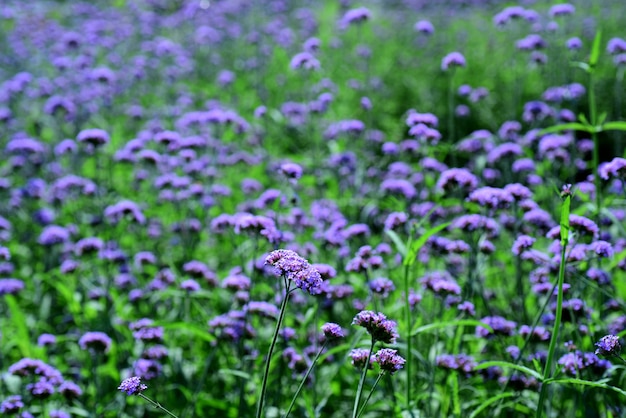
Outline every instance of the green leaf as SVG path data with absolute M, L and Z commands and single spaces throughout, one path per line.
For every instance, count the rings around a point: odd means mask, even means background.
M 241 378 L 245 380 L 250 380 L 252 376 L 248 373 L 243 372 L 239 370 L 229 369 L 220 369 L 219 371 L 218 369 L 218 374 L 223 375 L 229 375 Z
M 31 349 L 29 341 L 30 340 L 26 318 L 14 296 L 10 294 L 5 294 L 4 298 L 9 310 L 11 317 L 11 322 L 16 328 L 15 336 L 22 355 L 25 357 L 31 357 Z
M 428 230 L 421 235 L 417 240 L 412 243 L 403 263 L 406 266 L 411 266 L 416 261 L 417 255 L 419 251 L 429 238 L 433 235 L 439 232 L 449 226 L 451 222 L 447 222 L 436 226 Z
M 604 383 L 573 378 L 565 378 L 563 379 L 549 379 L 544 382 L 546 384 L 563 384 L 561 383 L 577 384 L 581 385 L 601 388 L 605 389 L 612 390 L 626 397 L 626 391 L 616 387 L 608 385 Z
M 421 333 L 437 329 L 450 327 L 457 326 L 463 326 L 467 325 L 472 326 L 479 326 L 493 332 L 492 327 L 478 320 L 466 319 L 458 320 L 444 322 L 439 322 L 426 325 L 417 328 L 410 333 L 411 337 Z
M 517 364 L 504 361 L 489 361 L 478 364 L 474 369 L 478 370 L 494 366 L 498 366 L 500 367 L 513 369 L 524 373 L 531 376 L 535 377 L 537 380 L 542 381 L 543 379 L 542 375 L 538 372 L 527 367 L 523 366 Z
M 601 30 L 598 30 L 594 39 L 591 51 L 590 53 L 589 64 L 591 68 L 595 67 L 598 61 L 601 51 L 601 42 L 602 34 Z
M 177 322 L 173 323 L 163 322 L 156 322 L 156 325 L 162 326 L 165 329 L 179 330 L 185 333 L 192 334 L 208 342 L 211 342 L 215 340 L 214 336 L 208 333 L 205 327 L 201 327 L 187 322 Z
M 603 130 L 617 130 L 626 131 L 626 121 L 615 121 L 611 122 L 607 122 L 602 126 Z
M 561 243 L 562 247 L 566 247 L 568 243 L 569 238 L 568 236 L 570 228 L 570 222 L 569 218 L 570 216 L 570 212 L 571 196 L 567 195 L 564 200 L 562 205 L 560 227 Z
M 391 230 L 385 230 L 385 232 L 394 243 L 395 244 L 397 249 L 401 255 L 402 255 L 405 259 L 407 254 L 407 250 L 406 246 L 402 241 L 398 235 L 398 234 Z
M 538 135 L 543 135 L 551 133 L 559 132 L 567 130 L 575 130 L 587 132 L 591 133 L 596 129 L 592 126 L 586 125 L 585 124 L 572 122 L 573 123 L 569 123 L 557 125 L 543 129 Z
M 591 68 L 590 68 L 589 64 L 582 62 L 572 62 L 571 65 L 579 68 L 586 72 L 590 72 Z
M 478 416 L 478 415 L 492 404 L 500 400 L 505 398 L 518 396 L 515 392 L 505 392 L 492 397 L 483 402 L 477 409 L 473 411 L 469 418 L 474 418 Z

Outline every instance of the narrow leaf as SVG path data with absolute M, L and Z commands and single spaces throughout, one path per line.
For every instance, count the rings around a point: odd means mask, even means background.
M 483 402 L 477 409 L 473 411 L 469 418 L 475 418 L 483 411 L 491 405 L 496 402 L 500 400 L 505 398 L 517 396 L 516 392 L 505 392 L 492 397 Z
M 594 39 L 592 47 L 590 54 L 589 65 L 593 68 L 597 64 L 601 51 L 601 42 L 602 34 L 601 30 L 598 30 Z
M 543 379 L 542 375 L 538 372 L 527 367 L 523 366 L 517 364 L 504 361 L 489 361 L 478 364 L 474 369 L 478 370 L 494 366 L 498 366 L 500 367 L 513 369 L 521 372 L 536 378 L 537 380 L 542 381 Z
M 607 122 L 602 126 L 603 130 L 619 130 L 626 131 L 626 121 L 615 121 L 611 122 Z
M 385 230 L 385 232 L 394 243 L 395 244 L 397 249 L 402 256 L 406 259 L 407 251 L 406 245 L 402 241 L 398 235 L 398 234 L 391 230 Z
M 561 124 L 546 128 L 541 131 L 538 135 L 544 135 L 546 134 L 559 132 L 567 130 L 575 130 L 587 132 L 591 133 L 595 129 L 591 126 L 588 126 L 584 124 L 572 122 L 572 123 Z
M 15 297 L 10 294 L 5 294 L 4 298 L 9 310 L 11 317 L 11 323 L 15 325 L 16 329 L 15 337 L 21 352 L 24 357 L 31 357 L 31 349 L 29 341 L 30 340 L 29 336 L 28 327 L 26 323 L 26 318 Z
M 453 321 L 443 322 L 434 323 L 422 326 L 417 328 L 410 333 L 411 337 L 421 333 L 443 328 L 468 325 L 469 326 L 479 326 L 484 328 L 492 332 L 494 331 L 490 326 L 482 322 L 477 320 L 468 319 L 458 320 Z
M 444 229 L 450 225 L 450 222 L 447 222 L 436 226 L 428 230 L 421 235 L 417 240 L 412 243 L 406 256 L 403 263 L 405 265 L 411 266 L 416 260 L 417 255 L 419 251 L 430 237 Z
M 573 378 L 566 378 L 564 379 L 554 379 L 546 380 L 545 384 L 568 384 L 566 383 L 573 384 L 577 384 L 581 385 L 601 388 L 605 389 L 612 390 L 626 397 L 626 391 L 616 387 L 603 383 Z

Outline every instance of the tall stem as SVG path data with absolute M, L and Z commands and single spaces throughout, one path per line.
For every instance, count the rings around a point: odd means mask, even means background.
M 362 394 L 364 384 L 367 373 L 370 363 L 371 356 L 375 345 L 375 340 L 372 338 L 370 349 L 366 361 L 366 363 L 363 369 L 362 373 L 357 390 L 353 411 L 352 418 L 357 418 L 358 414 L 358 408 Z
M 408 352 L 406 364 L 406 377 L 407 375 L 406 394 L 407 410 L 410 410 L 410 403 L 412 391 L 411 382 L 412 372 L 411 374 L 412 354 L 412 338 L 411 334 L 412 330 L 410 302 L 409 297 L 409 265 L 405 265 L 404 272 L 404 281 L 405 303 L 405 312 L 407 328 L 407 348 Z
M 379 382 L 385 373 L 381 372 L 377 377 L 376 381 L 374 382 L 373 386 L 359 411 L 357 415 L 357 418 L 358 418 L 362 415 L 365 410 L 366 406 L 370 399 Z
M 295 405 L 296 400 L 300 393 L 308 377 L 312 371 L 316 364 L 319 358 L 326 346 L 328 340 L 326 340 L 318 352 L 311 365 L 308 369 L 299 386 L 295 394 L 294 395 L 290 405 L 284 417 L 285 418 L 289 416 L 291 411 Z
M 600 147 L 598 135 L 595 129 L 592 133 L 593 147 L 593 172 L 595 191 L 595 204 L 596 202 L 595 219 L 596 223 L 600 226 L 601 185 L 598 173 L 599 159 L 599 147 Z M 595 127 L 598 124 L 595 91 L 595 84 L 594 71 L 592 68 L 589 73 L 589 103 L 590 121 L 591 125 Z
M 276 326 L 271 344 L 268 351 L 260 396 L 256 414 L 256 418 L 261 418 L 263 410 L 265 394 L 266 392 L 272 356 L 276 343 L 281 325 L 284 318 L 286 307 L 291 291 L 290 287 L 291 281 L 286 281 L 286 290 L 284 298 L 281 305 L 279 317 Z
M 563 292 L 563 286 L 565 274 L 566 254 L 567 247 L 569 240 L 569 228 L 570 196 L 566 196 L 562 207 L 561 216 L 561 224 L 560 228 L 561 234 L 561 257 L 559 269 L 557 301 L 555 319 L 550 342 L 548 354 L 543 374 L 543 380 L 536 412 L 536 418 L 541 418 L 543 413 L 543 406 L 547 393 L 547 387 L 546 380 L 552 378 L 552 365 L 554 358 L 562 316 Z

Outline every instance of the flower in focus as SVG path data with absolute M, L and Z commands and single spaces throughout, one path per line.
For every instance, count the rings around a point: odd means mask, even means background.
M 141 378 L 136 376 L 128 378 L 123 381 L 117 389 L 124 392 L 128 395 L 137 395 L 141 393 L 147 389 L 146 385 L 141 383 Z
M 376 313 L 372 311 L 360 311 L 354 318 L 352 324 L 365 328 L 372 337 L 373 341 L 380 341 L 387 344 L 394 343 L 398 335 L 396 329 L 396 322 L 387 319 L 385 315 L 381 313 Z
M 277 273 L 294 282 L 297 287 L 313 295 L 320 293 L 320 288 L 323 282 L 321 276 L 317 270 L 311 266 L 307 260 L 299 256 L 295 251 L 280 249 L 271 252 L 267 257 L 265 263 L 274 266 Z
M 406 361 L 404 358 L 397 354 L 397 350 L 385 348 L 378 351 L 374 356 L 373 361 L 379 364 L 382 372 L 388 372 L 389 374 L 393 374 L 397 371 L 403 368 Z
M 618 336 L 613 335 L 606 335 L 599 340 L 595 345 L 597 348 L 595 352 L 596 355 L 611 356 L 618 356 L 621 351 L 621 347 Z

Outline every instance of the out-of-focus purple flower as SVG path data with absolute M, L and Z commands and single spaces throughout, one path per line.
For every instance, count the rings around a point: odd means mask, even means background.
M 368 362 L 369 350 L 365 349 L 352 349 L 349 355 L 351 359 L 351 364 L 356 368 L 360 370 L 364 368 Z M 372 369 L 371 358 L 370 356 L 369 362 L 368 369 Z
M 397 350 L 385 348 L 379 350 L 373 357 L 372 361 L 376 363 L 380 366 L 381 372 L 386 372 L 390 374 L 393 374 L 399 370 L 402 369 L 405 363 L 406 362 L 404 358 L 397 354 Z
M 359 24 L 371 19 L 372 15 L 369 9 L 363 7 L 351 9 L 346 12 L 341 19 L 339 23 L 340 28 L 344 29 L 348 28 L 351 24 Z
M 0 279 L 0 296 L 8 294 L 16 294 L 20 292 L 20 291 L 24 289 L 24 282 L 21 280 L 13 278 L 6 278 L 4 279 Z
M 162 365 L 158 362 L 156 360 L 140 358 L 135 362 L 133 370 L 134 374 L 142 379 L 151 380 L 156 378 L 161 375 L 162 371 Z
M 379 341 L 384 343 L 391 344 L 395 342 L 398 336 L 397 329 L 397 325 L 395 321 L 388 320 L 385 315 L 380 312 L 376 313 L 372 311 L 361 311 L 353 319 L 352 324 L 363 327 L 372 337 L 373 341 Z
M 104 211 L 104 216 L 109 219 L 112 223 L 117 224 L 122 218 L 126 217 L 130 220 L 140 224 L 145 224 L 146 218 L 137 204 L 129 200 L 123 200 L 115 204 L 106 207 Z
M 548 15 L 552 18 L 562 16 L 566 16 L 571 15 L 575 13 L 575 7 L 572 5 L 567 3 L 563 3 L 561 4 L 557 4 L 552 6 L 549 10 L 549 11 Z
M 512 247 L 512 251 L 514 255 L 518 256 L 527 249 L 531 248 L 534 243 L 536 239 L 527 235 L 520 235 L 515 241 Z
M 511 6 L 507 7 L 493 17 L 493 21 L 496 26 L 503 26 L 512 20 L 525 18 L 525 14 L 526 10 L 521 6 Z
M 592 242 L 589 246 L 590 251 L 591 250 L 600 257 L 606 258 L 610 258 L 614 255 L 614 251 L 613 247 L 609 242 L 601 240 Z
M 509 192 L 503 189 L 490 187 L 483 187 L 473 191 L 469 196 L 467 200 L 492 209 L 507 208 L 514 200 L 513 195 Z
M 283 163 L 280 167 L 280 172 L 284 175 L 289 179 L 296 180 L 301 178 L 303 170 L 301 166 L 297 164 L 293 163 Z
M 475 316 L 476 312 L 475 311 L 475 307 L 473 303 L 469 301 L 465 301 L 457 305 L 457 309 L 461 312 L 463 312 L 470 316 Z
M 300 52 L 293 57 L 290 62 L 290 67 L 293 69 L 316 70 L 320 69 L 320 62 L 315 56 L 308 52 Z
M 444 72 L 451 68 L 460 67 L 466 67 L 466 62 L 465 58 L 461 53 L 457 52 L 452 52 L 445 56 L 442 60 L 441 64 L 441 68 Z
M 626 40 L 625 40 L 621 38 L 615 37 L 611 39 L 610 39 L 607 44 L 607 52 L 612 55 L 620 54 L 626 52 Z
M 566 47 L 571 50 L 578 50 L 582 48 L 582 42 L 580 38 L 576 37 L 571 37 L 573 38 L 569 38 L 566 42 Z
M 457 282 L 452 277 L 449 273 L 445 272 L 434 271 L 427 274 L 420 280 L 421 284 L 426 288 L 441 296 L 454 295 L 460 295 L 461 289 Z
M 44 333 L 39 336 L 37 341 L 37 345 L 41 347 L 45 347 L 50 346 L 56 344 L 56 338 L 57 337 L 52 334 L 46 334 Z
M 437 182 L 437 187 L 444 190 L 452 190 L 458 187 L 459 188 L 466 191 L 473 191 L 478 185 L 478 179 L 468 170 L 464 168 L 452 168 L 442 172 Z
M 569 220 L 571 229 L 576 232 L 580 234 L 595 237 L 599 234 L 599 229 L 595 222 L 594 222 L 588 218 L 575 214 L 571 214 Z
M 395 290 L 395 286 L 393 282 L 387 278 L 382 277 L 380 278 L 375 278 L 369 282 L 369 287 L 372 292 L 381 295 L 381 297 L 386 298 L 391 291 Z
M 613 335 L 605 335 L 594 345 L 598 347 L 595 352 L 596 355 L 611 356 L 618 356 L 621 351 L 621 345 L 617 336 Z
M 48 225 L 42 231 L 38 238 L 38 243 L 45 246 L 51 246 L 56 244 L 60 244 L 68 241 L 70 237 L 70 233 L 67 228 L 56 225 Z
M 84 350 L 88 349 L 92 349 L 97 352 L 102 352 L 106 353 L 110 350 L 112 342 L 111 338 L 106 334 L 102 332 L 87 332 L 79 339 L 78 343 L 80 347 Z
M 382 193 L 389 194 L 400 195 L 405 197 L 407 199 L 411 199 L 416 196 L 417 192 L 414 185 L 408 181 L 403 179 L 385 179 L 380 185 L 380 189 Z
M 137 376 L 133 376 L 122 381 L 118 389 L 119 390 L 126 393 L 128 395 L 137 395 L 141 393 L 147 389 L 146 385 L 141 383 L 141 378 Z
M 610 178 L 617 178 L 626 179 L 626 159 L 620 157 L 616 157 L 610 162 L 601 164 L 598 170 L 599 175 L 602 179 L 607 180 Z
M 40 380 L 40 381 L 26 385 L 26 390 L 30 392 L 33 397 L 37 399 L 46 399 L 54 394 L 54 386 L 50 383 L 44 380 Z
M 516 327 L 516 323 L 512 321 L 507 320 L 500 316 L 488 316 L 481 319 L 480 321 L 490 326 L 493 330 L 493 332 L 481 326 L 476 326 L 476 335 L 484 338 L 496 335 L 510 336 L 513 335 Z
M 0 404 L 0 413 L 7 415 L 17 414 L 21 408 L 25 407 L 21 397 L 21 396 L 17 395 L 12 395 L 3 400 Z
M 452 355 L 448 354 L 445 354 L 437 356 L 436 361 L 437 366 L 445 369 L 458 370 L 462 371 L 467 374 L 472 373 L 477 365 L 473 357 L 465 354 Z
M 337 324 L 328 322 L 330 323 L 325 323 L 322 327 L 322 331 L 326 340 L 333 340 L 345 337 L 344 336 L 344 332 L 342 328 Z
M 385 220 L 384 225 L 385 230 L 393 230 L 403 225 L 407 222 L 408 218 L 405 212 L 391 212 Z
M 101 129 L 87 129 L 80 132 L 77 136 L 77 142 L 87 144 L 94 148 L 98 148 L 109 143 L 110 139 L 109 134 L 105 131 Z
M 253 314 L 257 314 L 260 316 L 273 319 L 277 318 L 279 314 L 279 310 L 276 305 L 267 302 L 261 301 L 249 301 L 244 308 L 244 312 Z
M 265 263 L 274 266 L 277 274 L 283 276 L 287 279 L 293 281 L 297 287 L 313 295 L 318 294 L 322 284 L 322 280 L 319 272 L 312 267 L 309 262 L 293 251 L 280 249 L 272 252 L 267 256 Z
M 434 33 L 434 27 L 430 21 L 426 20 L 421 20 L 415 23 L 414 27 L 415 31 L 416 31 L 425 35 L 430 35 Z

